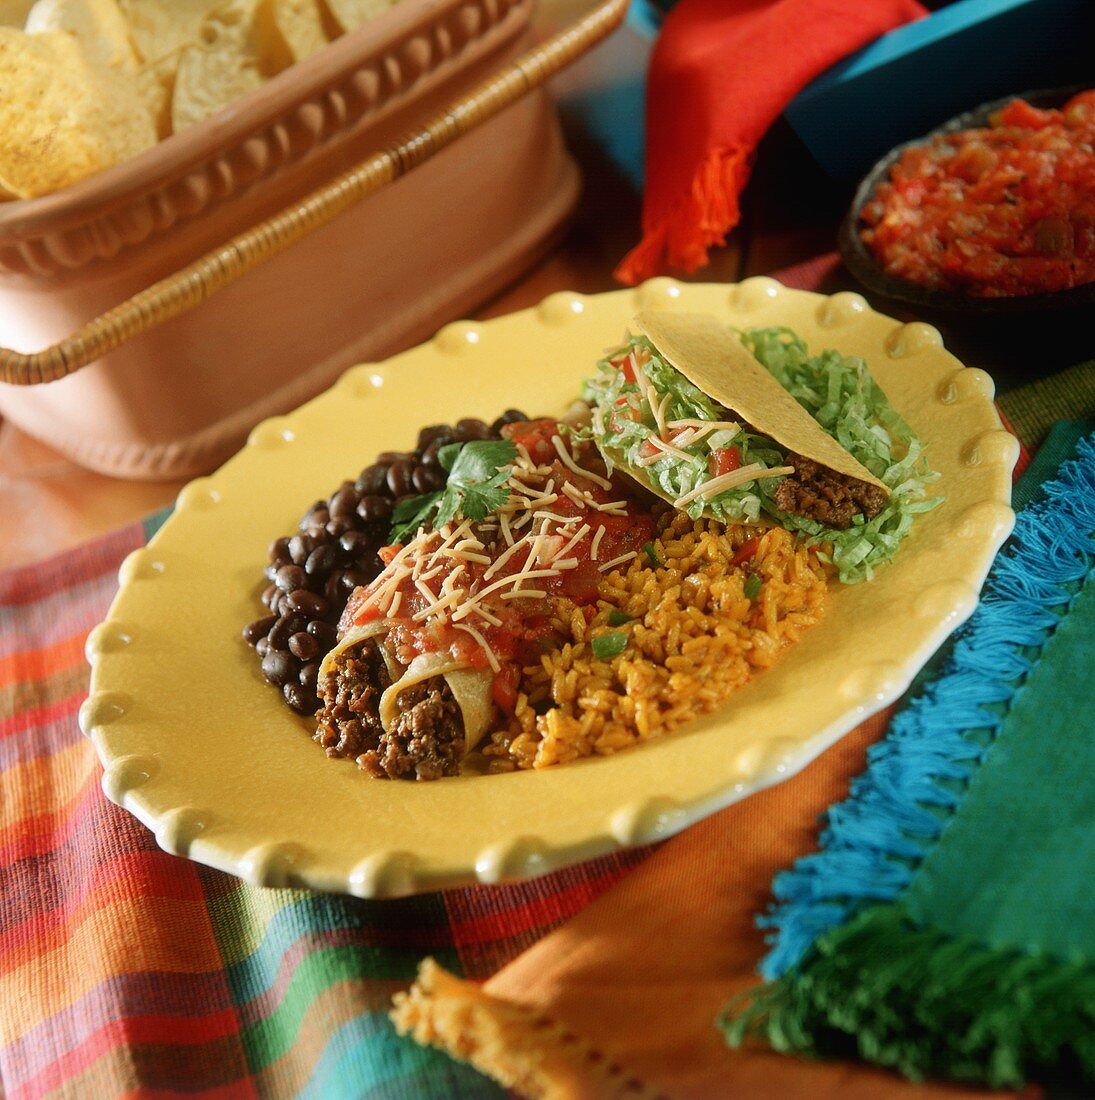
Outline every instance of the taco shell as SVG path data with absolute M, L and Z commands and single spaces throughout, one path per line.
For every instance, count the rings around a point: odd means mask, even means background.
M 805 409 L 768 372 L 724 323 L 707 314 L 644 310 L 633 319 L 632 329 L 648 338 L 665 360 L 708 396 L 746 421 L 758 433 L 769 437 L 786 448 L 846 476 L 875 485 L 889 494 L 888 488 L 820 427 Z

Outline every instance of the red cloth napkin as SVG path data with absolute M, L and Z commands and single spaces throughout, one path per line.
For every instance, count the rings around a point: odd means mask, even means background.
M 653 52 L 647 86 L 646 153 L 643 240 L 621 261 L 615 276 L 630 285 L 659 273 L 666 266 L 690 272 L 705 264 L 710 247 L 724 244 L 726 234 L 739 220 L 738 196 L 747 182 L 756 144 L 799 90 L 831 65 L 896 26 L 927 14 L 917 0 L 681 0 L 667 17 Z

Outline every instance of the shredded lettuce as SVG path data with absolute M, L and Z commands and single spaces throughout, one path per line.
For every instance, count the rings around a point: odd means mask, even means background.
M 583 399 L 600 410 L 593 421 L 593 437 L 610 468 L 614 465 L 637 469 L 649 447 L 647 440 L 658 435 L 657 420 L 648 396 L 648 387 L 652 387 L 657 401 L 670 394 L 664 418 L 668 421 L 688 419 L 737 422 L 738 418 L 714 402 L 663 359 L 645 337 L 635 337 L 625 347 L 599 363 L 599 375 L 584 384 Z M 785 452 L 770 440 L 739 427 L 736 431 L 722 430 L 710 433 L 693 444 L 678 448 L 689 457 L 668 456 L 643 468 L 646 475 L 669 499 L 676 501 L 710 478 L 709 467 L 712 451 L 729 446 L 738 447 L 742 466 L 758 462 L 766 468 L 781 466 Z M 682 508 L 693 519 L 706 513 L 726 523 L 757 520 L 763 503 L 755 482 L 751 482 L 706 500 L 695 499 Z M 634 383 L 628 380 L 622 367 L 614 365 L 630 353 L 642 365 Z
M 825 544 L 822 555 L 834 565 L 842 582 L 853 583 L 872 577 L 874 569 L 893 557 L 917 514 L 935 507 L 940 499 L 926 500 L 925 486 L 937 477 L 927 464 L 922 445 L 879 388 L 862 359 L 827 350 L 811 358 L 803 341 L 787 328 L 766 328 L 738 333 L 747 347 L 819 424 L 891 490 L 886 506 L 870 521 L 860 514 L 846 531 L 827 528 L 812 520 L 782 512 L 773 501 L 780 476 L 758 479 L 708 499 L 695 499 L 683 507 L 692 519 L 707 514 L 723 522 L 756 521 L 764 510 L 785 526 L 803 533 L 810 544 Z M 712 452 L 730 446 L 738 448 L 742 467 L 755 462 L 768 469 L 783 465 L 787 451 L 771 439 L 754 434 L 744 424 L 736 430 L 720 429 L 678 448 L 684 455 L 670 455 L 642 467 L 642 459 L 652 455 L 649 439 L 659 433 L 651 396 L 658 405 L 669 394 L 664 420 L 737 421 L 741 419 L 713 401 L 661 357 L 647 338 L 637 337 L 598 363 L 598 375 L 584 384 L 583 398 L 595 408 L 591 434 L 610 467 L 639 468 L 669 499 L 678 500 L 709 478 Z

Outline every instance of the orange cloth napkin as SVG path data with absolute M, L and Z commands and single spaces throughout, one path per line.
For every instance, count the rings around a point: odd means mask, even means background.
M 615 274 L 623 283 L 634 284 L 670 267 L 690 272 L 705 264 L 710 247 L 721 245 L 739 219 L 738 197 L 747 182 L 756 145 L 795 95 L 816 76 L 847 55 L 895 27 L 927 13 L 916 0 L 681 0 L 668 15 L 655 46 L 647 82 L 645 180 L 641 242 L 623 259 Z
M 819 814 L 847 795 L 848 784 L 865 766 L 867 746 L 881 736 L 889 713 L 869 719 L 796 776 L 732 806 L 672 838 L 615 887 L 478 987 L 426 966 L 420 983 L 397 1012 L 400 1024 L 420 1038 L 474 1063 L 526 1097 L 663 1097 L 686 1100 L 732 1097 L 736 1100 L 876 1100 L 935 1100 L 1012 1095 L 944 1084 L 915 1085 L 883 1071 L 849 1063 L 816 1063 L 779 1055 L 764 1047 L 731 1051 L 713 1022 L 729 998 L 760 983 L 754 969 L 765 948 L 754 917 L 766 907 L 772 876 L 814 846 Z

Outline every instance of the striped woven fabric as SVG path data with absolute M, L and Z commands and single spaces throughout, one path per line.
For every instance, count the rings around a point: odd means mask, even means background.
M 505 1094 L 472 1070 L 396 1036 L 386 1016 L 392 992 L 409 984 L 422 957 L 431 954 L 459 973 L 478 978 L 493 972 L 611 885 L 643 852 L 606 858 L 518 887 L 469 889 L 386 903 L 254 886 L 160 851 L 151 832 L 103 797 L 95 752 L 78 730 L 77 713 L 88 686 L 83 640 L 108 609 L 122 558 L 147 540 L 151 525 L 134 525 L 47 563 L 0 576 L 0 1093 L 11 1098 L 62 1094 L 97 1097 L 202 1089 L 214 1095 L 492 1096 Z

